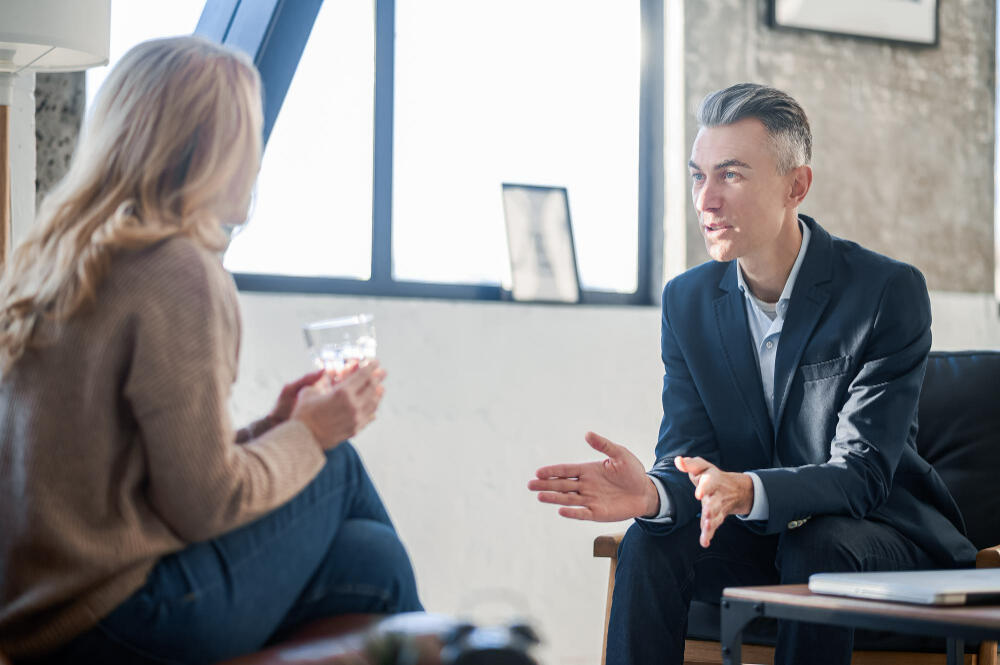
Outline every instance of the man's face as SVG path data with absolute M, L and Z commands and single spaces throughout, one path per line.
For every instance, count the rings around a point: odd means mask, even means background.
M 689 163 L 693 200 L 709 255 L 716 261 L 727 261 L 742 257 L 767 256 L 777 242 L 788 207 L 793 176 L 778 174 L 773 146 L 764 125 L 756 118 L 747 118 L 733 124 L 701 129 L 694 142 Z

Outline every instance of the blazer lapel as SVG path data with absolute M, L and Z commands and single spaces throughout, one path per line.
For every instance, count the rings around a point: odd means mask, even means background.
M 718 342 L 718 348 L 722 349 L 732 378 L 742 401 L 750 416 L 766 459 L 772 459 L 774 437 L 764 398 L 758 362 L 746 318 L 745 297 L 738 287 L 736 276 L 736 261 L 734 260 L 718 285 L 725 292 L 714 301 Z
M 808 224 L 812 235 L 791 296 L 785 321 L 781 333 L 775 364 L 775 437 L 780 429 L 784 410 L 793 376 L 798 367 L 805 347 L 830 298 L 829 284 L 832 274 L 832 243 L 830 235 L 812 219 L 802 215 L 803 222 Z

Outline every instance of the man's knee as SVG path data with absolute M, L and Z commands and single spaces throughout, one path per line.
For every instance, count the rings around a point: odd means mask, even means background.
M 865 534 L 859 539 L 865 521 L 841 516 L 818 516 L 811 519 L 800 527 L 784 532 L 780 538 L 777 563 L 780 570 L 782 584 L 806 583 L 810 574 L 821 572 L 846 572 L 864 570 Z
M 660 585 L 665 582 L 665 578 L 672 573 L 679 576 L 692 570 L 694 563 L 694 548 L 692 544 L 697 544 L 697 533 L 691 533 L 691 527 L 683 527 L 667 534 L 652 534 L 646 531 L 639 525 L 634 523 L 627 531 L 619 547 L 616 580 L 625 575 L 633 577 L 655 577 Z

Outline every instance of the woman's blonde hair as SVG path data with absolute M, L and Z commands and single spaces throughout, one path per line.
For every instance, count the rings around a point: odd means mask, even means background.
M 120 250 L 139 249 L 173 236 L 186 236 L 212 251 L 223 251 L 228 239 L 221 226 L 245 221 L 260 161 L 262 113 L 259 76 L 248 56 L 198 37 L 178 37 L 145 42 L 131 49 L 109 74 L 97 97 L 66 176 L 45 199 L 30 234 L 12 255 L 0 280 L 0 369 L 6 370 L 32 346 L 38 326 L 42 319 L 65 320 L 95 300 L 97 289 L 110 268 L 113 255 Z

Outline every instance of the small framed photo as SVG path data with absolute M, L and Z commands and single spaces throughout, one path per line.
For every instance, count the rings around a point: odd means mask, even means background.
M 801 29 L 928 46 L 936 45 L 938 40 L 938 0 L 770 0 L 769 21 L 773 27 Z
M 503 183 L 502 192 L 511 270 L 511 294 L 515 301 L 530 301 L 575 303 L 580 301 L 580 288 L 570 216 L 567 190 L 563 187 L 556 187 Z

